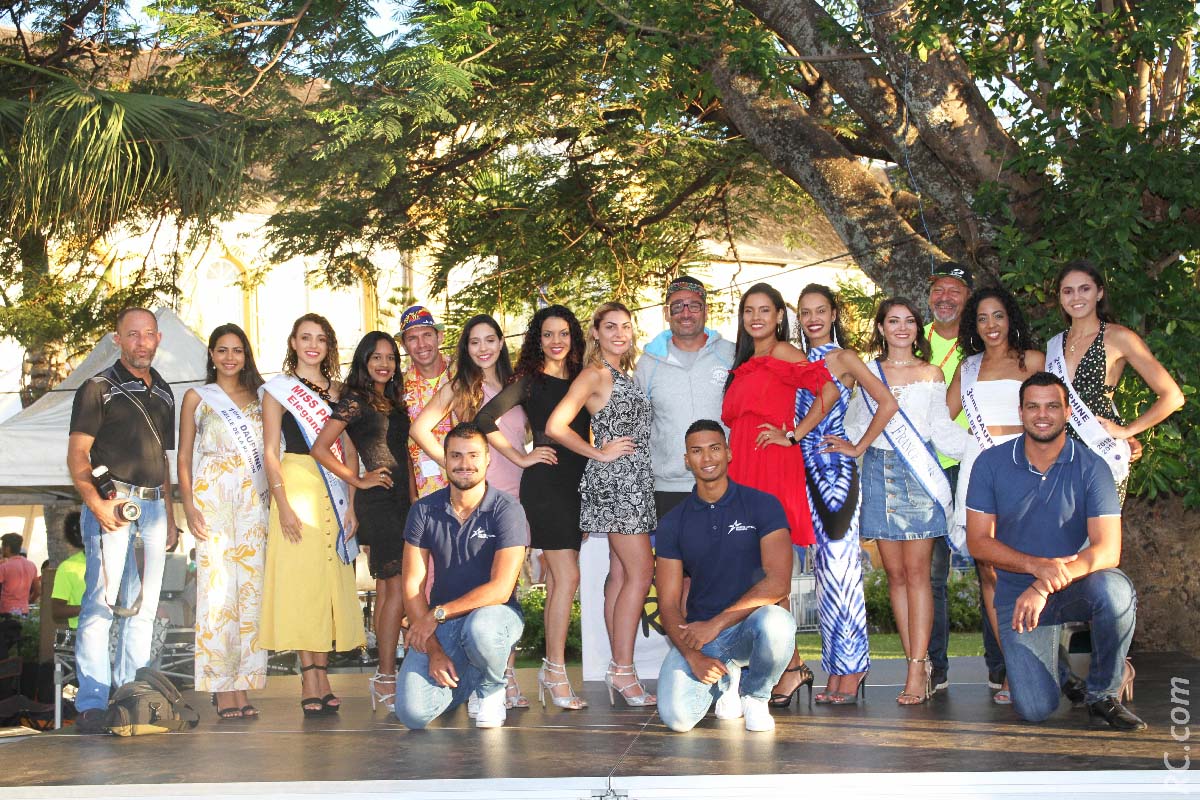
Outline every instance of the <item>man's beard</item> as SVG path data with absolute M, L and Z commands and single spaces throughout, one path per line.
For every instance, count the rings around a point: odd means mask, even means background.
M 1042 434 L 1028 428 L 1025 429 L 1025 433 L 1031 439 L 1040 443 L 1047 443 L 1056 439 L 1065 431 L 1066 423 L 1048 434 Z
M 960 312 L 953 312 L 948 314 L 939 312 L 936 307 L 931 310 L 935 321 L 942 323 L 948 323 L 957 321 L 962 313 Z
M 448 474 L 448 480 L 453 486 L 461 491 L 469 490 L 479 485 L 484 479 L 485 473 L 481 471 L 477 471 L 468 477 L 458 477 L 453 473 Z

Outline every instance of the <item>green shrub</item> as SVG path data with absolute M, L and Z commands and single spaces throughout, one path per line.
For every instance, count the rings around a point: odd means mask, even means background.
M 976 632 L 982 630 L 982 618 L 979 608 L 979 586 L 973 571 L 951 570 L 947 587 L 949 606 L 949 630 L 956 632 Z M 893 633 L 897 630 L 893 617 L 886 573 L 883 569 L 877 568 L 864 573 L 864 588 L 868 626 L 870 632 Z
M 519 598 L 524 616 L 524 631 L 516 649 L 523 655 L 540 657 L 545 652 L 545 632 L 543 615 L 546 596 L 545 585 L 538 584 L 531 587 Z M 568 631 L 565 654 L 568 662 L 580 660 L 582 654 L 582 639 L 580 618 L 581 614 L 579 601 L 577 597 L 573 602 Z

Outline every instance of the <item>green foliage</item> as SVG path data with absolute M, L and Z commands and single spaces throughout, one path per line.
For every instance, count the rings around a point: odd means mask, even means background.
M 948 610 L 950 630 L 956 632 L 972 632 L 982 630 L 982 617 L 979 606 L 980 599 L 978 582 L 973 570 L 967 571 L 951 570 L 947 586 L 949 606 Z M 896 629 L 888 588 L 887 574 L 881 567 L 864 572 L 864 589 L 868 626 L 870 632 L 895 633 Z
M 524 629 L 517 647 L 518 651 L 525 656 L 535 656 L 540 658 L 545 651 L 544 609 L 546 596 L 545 585 L 539 584 L 529 588 L 520 598 L 524 621 Z M 566 658 L 570 661 L 580 658 L 582 653 L 582 638 L 580 618 L 580 605 L 577 598 L 572 606 L 566 645 Z

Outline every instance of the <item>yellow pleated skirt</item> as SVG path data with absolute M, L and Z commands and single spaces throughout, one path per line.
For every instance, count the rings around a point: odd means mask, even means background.
M 362 610 L 357 598 L 354 566 L 342 563 L 335 550 L 338 528 L 332 505 L 315 461 L 310 456 L 284 453 L 281 464 L 284 488 L 290 505 L 304 526 L 300 543 L 289 542 L 282 533 L 277 504 L 272 503 L 269 522 L 260 639 L 260 645 L 270 650 L 347 651 L 366 644 Z

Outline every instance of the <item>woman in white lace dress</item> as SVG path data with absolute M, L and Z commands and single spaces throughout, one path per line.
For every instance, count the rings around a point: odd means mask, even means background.
M 949 486 L 930 448 L 930 439 L 939 451 L 955 458 L 961 456 L 967 432 L 953 423 L 946 406 L 946 387 L 941 369 L 928 363 L 928 349 L 920 313 L 913 303 L 898 297 L 883 302 L 875 316 L 873 337 L 869 349 L 881 355 L 867 366 L 890 390 L 899 403 L 899 410 L 865 453 L 861 477 L 862 501 L 860 537 L 876 540 L 887 576 L 893 613 L 908 662 L 907 684 L 896 700 L 903 705 L 923 704 L 930 696 L 928 646 L 932 629 L 933 605 L 930 571 L 933 539 L 947 535 L 952 499 Z M 853 444 L 864 435 L 877 408 L 873 400 L 858 390 L 851 401 L 844 424 L 850 441 L 832 436 L 825 440 L 830 451 L 853 455 Z

